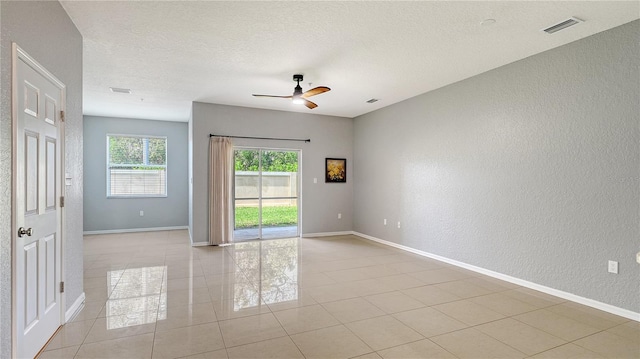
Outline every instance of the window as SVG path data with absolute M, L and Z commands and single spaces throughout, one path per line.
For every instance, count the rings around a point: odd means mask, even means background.
M 166 197 L 167 193 L 166 177 L 167 167 L 167 137 L 160 137 L 125 135 L 107 135 L 107 197 Z

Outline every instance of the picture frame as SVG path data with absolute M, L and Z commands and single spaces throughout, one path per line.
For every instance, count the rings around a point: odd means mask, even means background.
M 347 176 L 347 160 L 344 158 L 325 158 L 325 183 L 345 183 Z

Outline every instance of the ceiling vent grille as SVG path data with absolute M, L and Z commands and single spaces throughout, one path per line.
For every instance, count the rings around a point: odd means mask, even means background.
M 559 31 L 578 24 L 584 22 L 584 21 L 574 17 L 572 17 L 568 19 L 556 24 L 541 30 L 549 34 L 552 34 Z
M 378 101 L 379 101 L 379 99 L 373 98 L 370 99 L 365 102 L 368 103 L 374 103 Z
M 115 93 L 119 93 L 132 94 L 131 89 L 119 88 L 114 87 L 110 87 L 111 92 Z

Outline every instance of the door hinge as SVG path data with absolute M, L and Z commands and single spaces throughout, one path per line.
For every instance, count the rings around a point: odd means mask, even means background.
M 64 293 L 64 282 L 60 282 L 60 293 Z
M 65 205 L 65 198 L 66 197 L 62 196 L 60 198 L 60 207 L 64 207 Z
M 64 111 L 60 111 L 60 118 L 63 123 L 65 120 L 65 113 Z

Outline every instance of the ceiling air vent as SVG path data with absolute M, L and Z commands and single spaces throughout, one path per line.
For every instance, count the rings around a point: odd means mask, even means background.
M 549 34 L 552 34 L 559 31 L 578 24 L 584 21 L 574 17 L 572 17 L 568 19 L 556 24 L 541 30 Z
M 368 103 L 374 103 L 378 101 L 379 101 L 379 99 L 373 98 L 370 99 L 365 102 Z
M 131 94 L 131 89 L 119 88 L 114 87 L 110 87 L 111 92 L 116 93 L 120 93 Z

